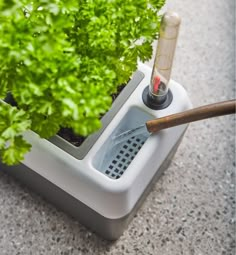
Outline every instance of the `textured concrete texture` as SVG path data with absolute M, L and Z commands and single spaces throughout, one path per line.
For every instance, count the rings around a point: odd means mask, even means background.
M 112 243 L 101 239 L 80 224 L 39 197 L 0 171 L 0 255 L 29 254 L 91 254 L 106 255 L 110 254 L 119 255 L 128 254 L 173 255 L 177 254 L 192 255 L 231 255 L 235 254 L 235 116 L 225 116 L 191 124 L 170 166 L 149 195 L 144 204 L 119 240 Z M 170 0 L 166 5 L 166 9 L 170 8 L 177 11 L 182 17 L 182 23 L 173 72 L 173 79 L 184 85 L 195 107 L 201 105 L 234 98 L 235 94 L 234 74 L 235 70 L 235 23 L 234 19 L 235 5 L 235 0 L 200 0 L 196 1 L 180 0 Z

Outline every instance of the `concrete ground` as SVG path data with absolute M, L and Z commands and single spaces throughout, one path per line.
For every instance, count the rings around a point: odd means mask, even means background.
M 88 230 L 79 223 L 40 198 L 40 197 L 18 183 L 8 176 L 0 172 L 0 255 L 25 254 L 42 254 L 121 255 L 126 254 L 149 255 L 205 255 L 209 254 L 220 255 L 235 255 L 235 116 L 226 116 L 191 124 L 172 163 L 163 176 L 157 183 L 140 210 L 120 239 L 113 243 L 103 240 Z M 235 4 L 235 0 L 201 0 L 195 1 L 181 0 L 169 0 L 166 7 L 177 11 L 182 17 L 182 24 L 173 72 L 173 78 L 186 88 L 194 106 L 235 98 Z

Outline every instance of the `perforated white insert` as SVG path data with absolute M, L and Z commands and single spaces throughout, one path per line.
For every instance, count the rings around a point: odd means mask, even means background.
M 112 152 L 106 164 L 103 172 L 108 176 L 113 179 L 118 179 L 123 175 L 125 171 L 128 167 L 131 162 L 135 157 L 147 139 L 147 137 L 140 135 L 137 137 L 133 137 L 124 142 L 120 144 L 119 145 L 117 149 Z

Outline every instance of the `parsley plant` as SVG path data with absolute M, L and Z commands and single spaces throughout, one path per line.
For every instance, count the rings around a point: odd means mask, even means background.
M 48 138 L 56 134 L 61 127 L 71 127 L 75 133 L 85 136 L 99 129 L 101 125 L 99 117 L 109 109 L 112 103 L 111 94 L 115 92 L 119 85 L 126 82 L 137 67 L 137 60 L 145 61 L 151 58 L 152 52 L 152 42 L 158 35 L 160 20 L 158 13 L 165 0 L 55 0 L 49 1 L 45 0 L 0 0 L 0 98 L 4 99 L 9 91 L 16 102 L 16 107 L 0 101 L 0 155 L 2 162 L 10 165 L 18 163 L 24 158 L 24 154 L 30 150 L 30 145 L 23 139 L 23 133 L 27 130 L 33 130 L 44 138 Z

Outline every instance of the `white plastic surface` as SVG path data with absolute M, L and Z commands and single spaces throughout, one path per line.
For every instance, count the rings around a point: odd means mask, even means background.
M 97 212 L 105 217 L 112 219 L 120 218 L 128 214 L 132 209 L 142 194 L 148 184 L 171 150 L 186 128 L 186 125 L 184 125 L 161 131 L 157 134 L 150 136 L 120 179 L 115 180 L 108 177 L 95 168 L 93 162 L 102 145 L 109 139 L 111 134 L 131 107 L 137 107 L 151 115 L 155 118 L 183 111 L 191 108 L 191 103 L 183 87 L 174 81 L 170 81 L 170 88 L 173 94 L 173 100 L 170 106 L 163 110 L 154 111 L 150 109 L 143 104 L 142 97 L 142 93 L 145 87 L 149 84 L 151 73 L 151 69 L 145 65 L 139 63 L 139 70 L 145 74 L 144 78 L 130 97 L 125 103 L 83 160 L 78 160 L 51 143 L 44 139 L 40 139 L 34 132 L 28 132 L 25 137 L 33 144 L 31 152 L 27 154 L 23 163 L 27 166 L 59 187 Z

